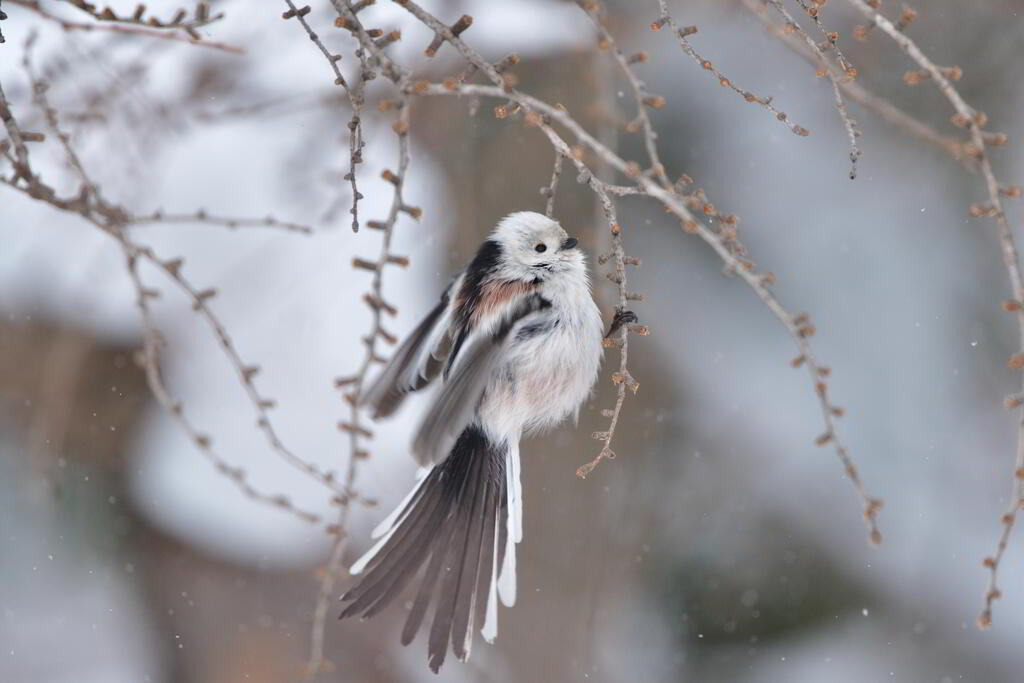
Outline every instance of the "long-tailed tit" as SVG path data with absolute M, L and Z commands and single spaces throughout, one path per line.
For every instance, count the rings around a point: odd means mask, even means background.
M 407 497 L 372 533 L 378 541 L 350 570 L 361 578 L 341 599 L 349 602 L 341 616 L 371 617 L 386 607 L 425 566 L 416 596 L 400 639 L 407 645 L 414 637 L 432 600 L 435 604 L 428 645 L 428 666 L 437 673 L 450 645 L 459 661 L 468 659 L 475 629 L 480 622 L 483 638 L 491 643 L 497 634 L 497 598 L 510 607 L 516 599 L 516 544 L 521 541 L 523 524 L 519 445 L 522 434 L 543 431 L 578 413 L 595 382 L 601 355 L 601 318 L 591 295 L 584 255 L 558 223 L 538 213 L 520 211 L 504 218 L 470 263 L 446 289 L 437 305 L 407 338 L 361 400 L 378 419 L 393 414 L 409 392 L 421 389 L 440 377 L 440 389 L 413 439 L 412 452 L 424 473 Z

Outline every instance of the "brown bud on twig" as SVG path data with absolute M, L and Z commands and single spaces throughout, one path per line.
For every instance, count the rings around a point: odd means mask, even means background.
M 205 301 L 213 297 L 217 294 L 217 290 L 214 288 L 209 288 L 204 290 L 200 291 L 195 294 L 195 300 L 193 303 L 193 310 L 199 310 L 204 305 Z
M 978 203 L 972 204 L 969 208 L 969 214 L 973 217 L 995 216 L 998 212 L 996 208 L 988 202 Z
M 1009 141 L 1009 139 L 1007 135 L 1003 133 L 995 133 L 986 131 L 982 131 L 981 134 L 984 142 L 989 145 L 995 147 L 1001 147 L 1007 145 Z
M 457 37 L 471 26 L 473 22 L 473 18 L 469 15 L 462 15 L 457 22 L 450 27 L 450 31 L 453 37 Z M 445 37 L 439 33 L 436 33 L 434 38 L 423 53 L 428 57 L 434 57 L 445 40 Z
M 400 40 L 402 35 L 400 30 L 392 30 L 383 37 L 374 42 L 378 48 L 384 48 Z
M 908 6 L 904 5 L 901 12 L 896 26 L 897 30 L 902 31 L 912 22 L 917 18 L 918 14 L 916 10 Z
M 382 299 L 372 294 L 366 293 L 363 297 L 364 302 L 373 309 L 378 310 L 382 310 L 392 316 L 397 315 L 397 308 L 396 308 Z
M 338 427 L 340 430 L 355 434 L 367 438 L 372 438 L 373 434 L 370 430 L 360 425 L 342 421 L 338 423 Z
M 666 101 L 664 97 L 660 96 L 647 96 L 643 98 L 643 103 L 648 106 L 655 109 L 662 109 L 665 105 Z

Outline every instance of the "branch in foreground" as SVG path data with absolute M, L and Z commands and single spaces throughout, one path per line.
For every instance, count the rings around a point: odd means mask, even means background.
M 193 40 L 199 42 L 202 38 L 197 29 L 220 20 L 225 16 L 222 12 L 211 16 L 209 2 L 199 2 L 191 13 L 184 9 L 178 9 L 170 19 L 162 20 L 151 14 L 146 17 L 146 5 L 138 4 L 132 15 L 119 15 L 108 6 L 101 11 L 93 4 L 85 0 L 64 0 L 70 5 L 101 22 L 131 25 L 156 29 L 182 30 Z
M 226 217 L 211 215 L 202 209 L 192 214 L 166 214 L 159 210 L 151 214 L 131 216 L 128 220 L 128 225 L 135 226 L 147 224 L 177 224 L 188 223 L 214 225 L 225 227 L 230 229 L 245 228 L 256 228 L 261 227 L 275 229 L 307 235 L 312 234 L 313 229 L 308 226 L 279 220 L 271 216 L 260 219 Z
M 844 77 L 845 73 L 837 72 L 838 66 L 829 63 L 828 67 L 832 70 L 841 90 L 846 97 L 878 115 L 881 119 L 917 139 L 937 147 L 961 163 L 970 170 L 974 170 L 974 160 L 965 153 L 963 144 L 956 138 L 942 134 L 929 125 L 864 87 L 859 82 Z M 762 0 L 742 0 L 745 7 L 767 27 L 771 30 L 773 34 L 795 53 L 814 66 L 820 66 L 820 61 L 803 40 L 785 26 L 779 26 L 765 16 Z
M 359 399 L 368 381 L 370 369 L 385 360 L 378 352 L 378 343 L 394 344 L 398 339 L 383 327 L 384 314 L 395 316 L 397 309 L 385 301 L 383 291 L 383 273 L 389 265 L 408 266 L 409 258 L 391 253 L 395 225 L 403 212 L 418 219 L 422 210 L 406 204 L 403 195 L 404 184 L 410 162 L 409 133 L 410 101 L 405 94 L 393 109 L 397 109 L 398 119 L 392 127 L 398 139 L 399 152 L 396 171 L 385 170 L 381 176 L 393 185 L 392 203 L 384 221 L 369 221 L 367 225 L 382 232 L 381 249 L 376 263 L 354 259 L 352 267 L 372 272 L 371 286 L 363 299 L 371 309 L 371 328 L 363 339 L 365 350 L 363 358 L 354 376 L 336 379 L 336 386 L 345 391 L 344 397 L 349 406 L 349 418 L 338 426 L 349 435 L 348 465 L 344 480 L 347 489 L 354 488 L 359 462 L 370 456 L 362 440 L 372 438 L 373 432 L 362 423 L 358 407 Z M 341 569 L 348 538 L 347 527 L 350 505 L 342 504 L 336 524 L 338 535 L 327 565 L 322 574 L 313 616 L 310 655 L 305 668 L 306 678 L 333 667 L 324 657 L 324 637 L 327 614 L 331 604 L 336 581 Z M 332 0 L 340 21 L 336 22 L 346 28 L 364 45 L 376 45 L 357 17 L 358 9 L 346 0 Z M 408 73 L 394 66 L 390 72 L 391 77 L 401 89 L 408 83 Z M 371 80 L 368 61 L 360 55 L 359 83 Z
M 1017 316 L 1019 343 L 1024 349 L 1024 309 L 1020 306 L 1024 299 L 1024 282 L 1016 243 L 1002 204 L 1001 194 L 1015 194 L 1001 186 L 994 172 L 985 146 L 992 137 L 982 130 L 988 118 L 967 104 L 948 78 L 944 69 L 934 64 L 912 40 L 898 27 L 863 0 L 846 0 L 893 40 L 899 48 L 926 73 L 955 110 L 954 122 L 966 128 L 971 136 L 969 155 L 978 162 L 988 194 L 988 203 L 972 205 L 970 212 L 975 217 L 987 216 L 994 218 L 998 226 L 1003 262 L 1010 284 L 1013 298 L 1005 308 Z M 983 560 L 983 564 L 989 571 L 989 579 L 984 598 L 985 603 L 977 624 L 982 629 L 991 626 L 993 603 L 1002 595 L 998 585 L 998 571 L 1019 512 L 1024 502 L 1024 409 L 1022 409 L 1018 426 L 1018 442 L 1012 480 L 1012 490 L 1009 504 L 1001 518 L 1002 528 L 996 552 Z M 1024 354 L 1018 352 L 1009 361 L 1009 368 L 1018 370 L 1024 367 Z M 1020 408 L 1024 403 L 1012 396 L 1007 402 L 1009 408 Z
M 292 513 L 307 523 L 320 523 L 319 515 L 298 509 L 285 495 L 261 493 L 247 483 L 244 470 L 230 465 L 213 450 L 211 439 L 186 418 L 183 404 L 172 396 L 163 381 L 158 365 L 161 336 L 150 314 L 149 301 L 160 296 L 160 291 L 144 285 L 136 269 L 140 259 L 147 261 L 170 276 L 189 295 L 195 309 L 204 315 L 239 375 L 260 416 L 260 426 L 275 452 L 303 471 L 336 490 L 339 500 L 348 501 L 351 497 L 349 491 L 338 488 L 331 475 L 300 459 L 285 448 L 271 426 L 267 413 L 273 403 L 257 393 L 251 379 L 259 369 L 244 364 L 237 355 L 224 327 L 205 303 L 216 291 L 194 288 L 179 272 L 182 264 L 180 259 L 162 260 L 149 249 L 135 244 L 123 230 L 134 218 L 127 209 L 106 200 L 96 183 L 92 181 L 71 144 L 69 136 L 59 128 L 56 113 L 46 97 L 46 84 L 36 78 L 29 62 L 30 40 L 26 50 L 25 64 L 31 83 L 34 103 L 42 110 L 52 136 L 59 141 L 69 165 L 74 169 L 82 184 L 79 194 L 63 198 L 33 170 L 25 143 L 26 137 L 18 125 L 4 92 L 0 86 L 0 117 L 14 146 L 14 156 L 0 142 L 0 152 L 15 168 L 11 177 L 0 176 L 0 183 L 29 197 L 65 212 L 76 214 L 113 238 L 119 245 L 127 260 L 129 276 L 135 288 L 144 331 L 144 347 L 138 358 L 146 371 L 147 379 L 156 399 L 199 451 L 247 497 Z
M 795 33 L 803 39 L 809 49 L 816 57 L 819 67 L 817 75 L 827 77 L 832 87 L 834 104 L 846 131 L 850 148 L 851 169 L 849 176 L 852 181 L 857 176 L 857 162 L 862 153 L 857 142 L 860 132 L 857 128 L 846 107 L 840 88 L 841 78 L 836 76 L 830 67 L 830 62 L 819 45 L 811 38 L 790 13 L 780 0 L 763 0 L 774 8 L 786 21 L 786 30 Z M 846 77 L 851 79 L 856 76 L 856 69 L 847 63 L 840 53 L 834 39 L 830 38 L 830 47 L 835 48 L 840 61 L 840 65 Z M 829 35 L 835 35 L 825 31 L 822 26 L 822 31 Z
M 151 392 L 172 419 L 200 453 L 212 463 L 218 472 L 232 481 L 242 494 L 251 500 L 285 510 L 302 520 L 316 525 L 322 521 L 320 515 L 297 508 L 287 496 L 279 494 L 266 494 L 256 489 L 247 482 L 244 469 L 230 464 L 214 451 L 211 437 L 203 433 L 186 417 L 182 403 L 172 396 L 164 381 L 160 370 L 159 353 L 163 340 L 154 321 L 148 301 L 158 292 L 145 286 L 138 272 L 139 248 L 122 235 L 118 239 L 126 258 L 127 267 L 131 281 L 136 291 L 136 303 L 141 315 L 143 326 L 143 349 L 136 354 L 136 360 L 144 370 Z
M 183 35 L 175 31 L 160 30 L 156 28 L 151 28 L 149 24 L 132 22 L 119 23 L 106 21 L 99 21 L 95 23 L 86 23 L 67 20 L 44 9 L 38 0 L 4 0 L 11 4 L 32 11 L 45 19 L 58 25 L 65 31 L 104 31 L 126 35 L 132 35 L 158 39 L 174 41 L 235 54 L 241 54 L 245 51 L 240 47 L 223 43 L 195 38 L 190 35 Z
M 546 200 L 545 215 L 549 218 L 554 218 L 554 206 L 564 158 L 561 154 L 556 154 L 551 178 L 549 185 L 541 188 L 541 194 Z
M 701 56 L 692 46 L 686 37 L 695 34 L 698 30 L 696 26 L 678 27 L 671 16 L 666 0 L 658 0 L 660 11 L 660 18 L 650 25 L 653 30 L 660 30 L 663 26 L 667 25 L 675 35 L 682 50 L 702 68 L 714 74 L 722 87 L 728 87 L 742 97 L 746 102 L 758 104 L 772 114 L 796 135 L 803 136 L 810 136 L 810 131 L 792 121 L 785 112 L 779 111 L 773 104 L 773 97 L 759 97 L 752 92 L 738 86 L 715 67 L 713 62 Z
M 359 232 L 358 202 L 363 198 L 357 186 L 356 166 L 362 162 L 362 151 L 365 145 L 362 136 L 361 112 L 364 101 L 364 89 L 366 81 L 363 77 L 367 72 L 360 53 L 361 68 L 354 84 L 349 84 L 342 74 L 338 65 L 342 58 L 341 54 L 334 54 L 328 49 L 306 21 L 305 17 L 311 10 L 308 5 L 299 8 L 290 0 L 284 0 L 289 8 L 281 17 L 286 20 L 296 18 L 310 39 L 326 59 L 335 77 L 334 84 L 341 87 L 348 98 L 352 111 L 352 116 L 348 125 L 349 133 L 349 170 L 345 176 L 350 185 L 352 197 L 351 211 L 353 232 Z M 336 25 L 345 25 L 336 21 Z
M 574 155 L 570 158 L 577 167 L 578 181 L 587 183 L 597 198 L 610 233 L 612 247 L 610 253 L 599 255 L 598 264 L 603 265 L 612 259 L 615 270 L 604 275 L 617 287 L 617 301 L 614 309 L 612 327 L 602 342 L 605 348 L 619 348 L 619 370 L 611 374 L 611 380 L 616 387 L 616 399 L 613 408 L 601 410 L 603 416 L 610 419 L 608 429 L 592 433 L 591 437 L 603 443 L 597 456 L 575 470 L 578 477 L 585 478 L 601 461 L 617 457 L 611 446 L 625 400 L 627 387 L 635 396 L 640 386 L 628 370 L 628 353 L 629 331 L 649 335 L 649 329 L 645 326 L 620 324 L 625 314 L 631 315 L 635 323 L 636 315 L 627 310 L 627 301 L 642 301 L 642 295 L 630 292 L 628 288 L 626 265 L 641 266 L 640 260 L 626 255 L 610 186 L 599 178 Z M 630 65 L 642 61 L 625 57 L 605 23 L 602 8 L 598 3 L 580 0 L 579 4 L 598 30 L 600 47 L 611 55 L 628 82 L 634 100 L 636 116 L 626 129 L 642 134 L 649 165 L 646 172 L 664 186 L 669 185 L 664 165 L 660 159 L 656 141 L 657 137 L 646 107 L 659 108 L 664 105 L 664 98 L 651 95 Z M 561 159 L 562 154 L 556 151 L 556 155 Z

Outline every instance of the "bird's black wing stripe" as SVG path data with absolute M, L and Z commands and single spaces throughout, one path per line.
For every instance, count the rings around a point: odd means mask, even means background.
M 444 376 L 447 377 L 469 333 L 469 322 L 482 298 L 484 282 L 492 275 L 500 262 L 503 250 L 500 244 L 493 240 L 486 240 L 480 247 L 473 259 L 466 268 L 464 276 L 456 296 L 456 318 L 452 327 L 459 330 L 444 368 Z
M 499 264 L 502 254 L 502 247 L 496 240 L 486 240 L 481 246 L 471 262 L 466 268 L 464 277 L 456 299 L 459 304 L 458 310 L 460 326 L 465 325 L 472 315 L 480 301 L 482 294 L 484 282 L 493 274 Z

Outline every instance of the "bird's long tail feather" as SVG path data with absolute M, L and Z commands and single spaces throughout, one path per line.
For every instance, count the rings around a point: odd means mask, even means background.
M 402 633 L 403 645 L 412 641 L 433 601 L 435 610 L 428 641 L 429 665 L 436 673 L 442 665 L 450 643 L 457 658 L 463 661 L 469 657 L 474 628 L 482 621 L 481 632 L 489 643 L 497 634 L 497 598 L 510 607 L 516 599 L 515 546 L 522 538 L 522 518 L 518 444 L 494 443 L 474 424 L 462 432 L 447 458 L 429 470 L 412 491 L 376 531 L 379 541 L 350 570 L 361 578 L 341 599 L 348 602 L 340 618 L 357 615 L 368 619 L 390 604 L 425 566 L 417 593 Z

